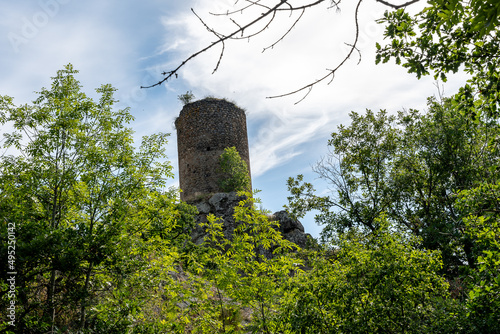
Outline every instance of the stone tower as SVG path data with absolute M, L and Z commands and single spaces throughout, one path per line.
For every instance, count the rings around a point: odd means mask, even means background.
M 181 194 L 181 200 L 191 203 L 201 196 L 221 192 L 219 185 L 220 176 L 217 171 L 219 167 L 219 157 L 226 148 L 234 146 L 250 170 L 250 164 L 248 143 L 245 111 L 226 100 L 211 98 L 201 100 L 186 104 L 181 111 L 175 122 L 177 132 L 179 171 Z

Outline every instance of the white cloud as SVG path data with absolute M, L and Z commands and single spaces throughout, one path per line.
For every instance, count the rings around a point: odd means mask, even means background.
M 220 45 L 185 64 L 179 74 L 191 89 L 203 95 L 214 95 L 234 100 L 241 106 L 247 109 L 250 126 L 253 120 L 268 120 L 257 123 L 262 127 L 250 138 L 252 170 L 254 176 L 258 176 L 298 156 L 301 152 L 296 150 L 297 146 L 311 141 L 319 136 L 328 136 L 340 122 L 347 123 L 349 111 L 381 106 L 398 108 L 405 105 L 404 98 L 408 99 L 408 93 L 402 90 L 401 77 L 406 75 L 401 67 L 380 68 L 378 73 L 372 74 L 374 58 L 373 53 L 373 37 L 382 35 L 382 28 L 373 24 L 371 20 L 380 15 L 380 10 L 376 14 L 368 8 L 364 13 L 366 25 L 361 27 L 360 41 L 364 59 L 359 67 L 356 59 L 349 60 L 338 72 L 334 81 L 328 86 L 326 82 L 318 84 L 304 102 L 297 105 L 292 104 L 304 96 L 305 92 L 287 98 L 268 100 L 266 96 L 289 92 L 326 74 L 326 69 L 335 67 L 345 56 L 345 42 L 352 42 L 353 30 L 352 9 L 346 8 L 341 16 L 334 11 L 316 8 L 307 12 L 294 30 L 271 50 L 261 53 L 262 48 L 270 45 L 284 34 L 295 18 L 281 17 L 274 23 L 274 30 L 253 38 L 249 41 L 228 41 L 222 61 L 217 72 L 211 75 L 220 55 Z M 168 65 L 176 64 L 217 39 L 208 32 L 194 15 L 188 13 L 163 20 L 166 28 L 177 32 L 168 39 L 164 48 L 164 52 L 172 52 L 179 61 L 175 64 L 170 57 Z M 210 17 L 211 5 L 219 4 L 218 12 L 226 12 L 219 2 L 198 1 L 195 8 L 209 24 L 217 25 L 220 31 L 230 32 L 236 26 L 224 17 Z M 245 14 L 235 17 L 241 22 L 249 21 Z M 403 80 L 417 81 L 406 76 Z
M 206 95 L 228 98 L 247 110 L 253 180 L 274 180 L 260 187 L 270 194 L 268 206 L 272 207 L 272 199 L 284 199 L 285 173 L 306 170 L 323 153 L 330 133 L 341 123 L 348 123 L 350 110 L 361 112 L 366 108 L 387 108 L 391 113 L 403 107 L 425 107 L 426 97 L 437 93 L 431 77 L 419 81 L 400 67 L 393 65 L 374 66 L 374 41 L 381 38 L 382 28 L 372 22 L 385 8 L 372 1 L 362 3 L 359 46 L 364 60 L 358 65 L 355 56 L 339 70 L 331 84 L 322 83 L 316 86 L 304 102 L 294 105 L 303 95 L 277 99 L 265 99 L 269 95 L 285 93 L 324 75 L 341 61 L 346 49 L 345 43 L 352 43 L 354 32 L 352 2 L 342 3 L 342 14 L 326 9 L 327 5 L 310 10 L 286 38 L 272 49 L 262 53 L 262 49 L 280 38 L 294 20 L 287 16 L 279 17 L 266 33 L 248 40 L 228 42 L 219 70 L 211 75 L 221 53 L 218 46 L 186 64 L 180 72 L 180 79 L 171 81 L 158 88 L 143 90 L 138 86 L 151 84 L 162 78 L 160 73 L 175 68 L 187 57 L 217 40 L 190 11 L 192 6 L 208 23 L 228 32 L 236 26 L 224 16 L 210 16 L 209 12 L 223 13 L 234 5 L 235 0 L 189 0 L 179 1 L 149 0 L 129 2 L 117 1 L 27 0 L 4 3 L 0 15 L 0 71 L 0 94 L 14 96 L 16 104 L 30 102 L 41 87 L 50 85 L 50 78 L 69 61 L 81 72 L 78 76 L 84 90 L 92 95 L 93 89 L 104 83 L 110 83 L 118 89 L 117 96 L 121 107 L 130 107 L 137 120 L 133 124 L 137 137 L 159 131 L 174 133 L 167 151 L 173 166 L 177 168 L 175 132 L 171 123 L 181 108 L 176 96 L 190 89 L 200 98 Z M 17 52 L 8 33 L 22 36 Z M 448 95 L 455 91 L 460 77 L 446 87 Z M 245 13 L 236 15 L 241 22 L 248 22 L 249 17 Z

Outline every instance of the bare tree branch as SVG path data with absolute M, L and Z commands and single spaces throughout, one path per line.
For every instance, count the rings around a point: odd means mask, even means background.
M 300 15 L 296 20 L 290 27 L 286 33 L 279 39 L 271 45 L 265 48 L 264 48 L 262 52 L 264 52 L 269 49 L 271 49 L 285 38 L 291 31 L 296 25 L 302 17 L 305 12 L 306 9 L 303 9 Z
M 265 8 L 266 10 L 270 10 L 271 8 L 267 6 L 261 4 L 259 3 L 263 0 L 253 1 L 249 1 L 247 0 L 250 4 L 240 9 L 235 10 L 231 12 L 227 11 L 226 13 L 212 13 L 210 12 L 211 15 L 216 16 L 229 16 L 234 14 L 241 13 L 245 10 L 251 7 L 255 6 L 259 6 Z
M 193 9 L 191 9 L 194 14 L 202 23 L 206 28 L 208 31 L 212 32 L 215 36 L 221 40 L 222 45 L 222 49 L 217 63 L 212 73 L 212 74 L 216 72 L 220 65 L 222 58 L 224 54 L 225 48 L 225 42 L 224 40 L 225 36 L 221 34 L 216 32 L 215 30 L 211 28 L 202 20 L 200 16 L 199 17 Z
M 398 9 L 407 7 L 411 5 L 421 1 L 422 0 L 411 0 L 403 4 L 397 5 L 393 4 L 388 1 L 382 0 L 375 0 L 375 1 L 383 4 L 394 9 Z
M 199 55 L 207 51 L 217 45 L 224 42 L 229 39 L 242 32 L 246 29 L 252 26 L 261 21 L 268 16 L 275 13 L 277 9 L 287 2 L 287 0 L 281 0 L 277 5 L 246 25 L 240 28 L 228 35 L 220 38 L 206 47 L 199 51 L 193 54 L 184 60 L 178 67 L 171 71 L 161 73 L 166 76 L 163 79 L 156 83 L 152 85 L 148 86 L 141 86 L 141 88 L 150 88 L 161 85 L 161 84 L 169 79 L 173 76 L 177 76 L 180 69 L 188 62 Z M 326 0 L 319 0 L 324 1 Z
M 214 29 L 210 28 L 196 12 L 191 8 L 191 10 L 193 13 L 205 27 L 208 31 L 213 33 L 217 38 L 221 39 L 225 37 L 225 36 L 221 34 L 216 32 Z M 240 25 L 239 28 L 241 29 Z
M 212 73 L 217 71 L 224 55 L 226 41 L 233 40 L 249 39 L 265 31 L 273 23 L 277 13 L 290 13 L 290 17 L 296 11 L 300 12 L 298 18 L 291 24 L 286 32 L 282 36 L 269 46 L 264 48 L 263 52 L 272 48 L 285 39 L 302 18 L 306 10 L 325 2 L 330 1 L 331 6 L 327 8 L 337 8 L 338 11 L 341 0 L 312 0 L 308 3 L 295 7 L 289 3 L 292 0 L 278 0 L 277 4 L 271 7 L 266 5 L 264 0 L 245 0 L 245 4 L 236 10 L 223 13 L 209 13 L 214 16 L 227 16 L 231 22 L 238 27 L 227 35 L 219 32 L 207 25 L 199 15 L 192 9 L 191 9 L 194 14 L 206 28 L 210 32 L 216 36 L 217 40 L 213 42 L 204 48 L 192 54 L 178 65 L 174 70 L 162 72 L 164 78 L 154 84 L 147 86 L 141 86 L 141 88 L 150 88 L 160 85 L 173 77 L 177 78 L 179 70 L 190 61 L 201 54 L 220 44 L 221 44 L 221 51 L 216 65 Z M 278 98 L 293 95 L 305 91 L 307 94 L 296 103 L 301 102 L 312 90 L 315 85 L 328 79 L 330 84 L 334 78 L 337 70 L 345 64 L 356 50 L 359 55 L 359 62 L 361 59 L 361 54 L 357 46 L 360 31 L 359 24 L 359 11 L 360 5 L 363 0 L 358 0 L 355 11 L 355 16 L 354 18 L 356 35 L 352 44 L 347 44 L 350 48 L 349 52 L 339 64 L 333 69 L 327 69 L 327 74 L 296 90 L 283 94 L 267 97 L 270 98 Z M 253 20 L 246 24 L 240 24 L 230 16 L 243 12 L 253 7 L 266 10 L 261 13 Z M 402 4 L 395 4 L 388 0 L 373 0 L 393 9 L 400 9 L 421 1 L 422 0 L 409 0 Z M 255 32 L 245 35 L 246 32 L 260 23 L 267 21 L 262 28 Z M 235 5 L 240 1 L 236 0 Z
M 233 37 L 230 39 L 235 40 L 249 39 L 257 35 L 258 35 L 267 29 L 271 24 L 274 20 L 276 16 L 276 12 L 272 12 L 272 17 L 270 18 L 268 23 L 262 28 L 258 31 L 249 35 L 244 36 L 244 30 L 241 30 L 242 37 Z
M 289 4 L 289 8 L 286 9 L 282 8 L 277 9 L 277 11 L 297 11 L 313 7 L 322 3 L 326 1 L 327 0 L 318 0 L 314 2 L 304 5 L 298 7 L 294 7 Z M 286 0 L 285 2 L 287 2 Z
M 349 52 L 339 64 L 334 69 L 329 71 L 326 75 L 321 78 L 314 81 L 300 88 L 290 92 L 278 95 L 266 97 L 270 99 L 284 97 L 296 94 L 305 90 L 307 90 L 306 95 L 301 99 L 294 104 L 297 104 L 304 100 L 311 91 L 314 86 L 319 83 L 331 77 L 329 84 L 333 80 L 335 73 L 339 68 L 343 66 L 346 61 L 350 58 L 353 53 L 357 48 L 356 46 L 359 39 L 359 22 L 358 17 L 360 4 L 361 4 L 363 0 L 359 0 L 356 7 L 355 12 L 355 26 L 356 30 L 355 37 L 354 41 Z

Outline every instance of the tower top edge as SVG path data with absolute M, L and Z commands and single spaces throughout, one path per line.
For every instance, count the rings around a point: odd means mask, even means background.
M 208 98 L 206 98 L 185 104 L 182 110 L 186 109 L 190 109 L 197 106 L 211 104 L 224 104 L 232 106 L 234 108 L 241 109 L 237 104 L 226 99 L 222 98 L 206 97 Z
M 226 115 L 229 113 L 233 113 L 240 114 L 245 118 L 246 114 L 245 110 L 234 103 L 225 99 L 221 99 L 209 97 L 204 99 L 195 101 L 184 105 L 177 118 L 175 124 L 181 118 L 190 118 L 194 115 L 199 115 L 199 113 L 216 116 L 217 114 Z

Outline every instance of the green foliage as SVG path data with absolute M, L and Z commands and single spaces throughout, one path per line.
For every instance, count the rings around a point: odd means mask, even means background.
M 300 176 L 287 182 L 291 192 L 289 209 L 296 218 L 317 208 L 317 222 L 326 226 L 322 234 L 325 250 L 306 254 L 307 272 L 294 254 L 298 247 L 281 238 L 276 225 L 257 209 L 250 194 L 235 210 L 235 220 L 240 223 L 229 237 L 222 221 L 212 215 L 204 225 L 208 234 L 201 248 L 193 245 L 189 234 L 195 226 L 196 208 L 177 201 L 177 193 L 165 190 L 165 180 L 173 175 L 164 154 L 167 134 L 159 134 L 143 138 L 142 145 L 136 150 L 128 124 L 133 118 L 127 110 L 114 110 L 114 89 L 107 84 L 96 90 L 102 97 L 95 102 L 82 92 L 71 64 L 57 74 L 50 89 L 43 88 L 31 105 L 14 106 L 12 97 L 0 96 L 0 123 L 14 128 L 13 133 L 5 133 L 2 149 L 14 149 L 18 154 L 0 156 L 0 254 L 9 251 L 9 227 L 15 225 L 15 261 L 0 263 L 0 307 L 5 311 L 11 300 L 6 282 L 11 262 L 16 271 L 16 333 L 76 332 L 101 333 L 378 333 L 495 333 L 500 321 L 500 241 L 499 126 L 498 122 L 499 76 L 498 1 L 431 0 L 427 8 L 414 17 L 401 10 L 385 14 L 387 45 L 378 45 L 377 62 L 388 62 L 391 58 L 419 77 L 430 74 L 444 81 L 449 73 L 465 70 L 472 78 L 456 95 L 440 102 L 430 98 L 427 113 L 410 110 L 391 116 L 384 112 L 351 113 L 352 125 L 339 127 L 329 142 L 331 153 L 314 168 L 334 191 L 327 196 L 318 196 L 311 184 Z M 221 187 L 223 191 L 250 191 L 249 169 L 234 147 L 225 150 L 220 159 Z M 193 101 L 194 95 L 190 92 L 177 96 L 184 105 Z M 0 331 L 10 330 L 2 311 Z
M 225 148 L 219 159 L 220 166 L 219 173 L 221 173 L 220 180 L 220 187 L 223 192 L 244 191 L 251 191 L 251 184 L 250 175 L 247 164 L 240 156 L 235 147 L 231 147 L 229 148 Z
M 376 62 L 387 62 L 392 58 L 419 78 L 423 75 L 433 73 L 435 77 L 445 81 L 449 72 L 453 73 L 462 70 L 471 75 L 469 82 L 463 86 L 460 92 L 454 99 L 462 106 L 461 113 L 485 113 L 490 116 L 498 115 L 499 87 L 499 77 L 498 73 L 500 49 L 499 32 L 498 26 L 500 14 L 498 1 L 492 0 L 485 1 L 439 0 L 431 0 L 427 8 L 414 16 L 402 9 L 385 13 L 384 17 L 380 22 L 386 24 L 385 37 L 389 42 L 383 46 L 377 43 L 377 50 Z M 474 110 L 469 108 L 475 106 Z
M 336 233 L 343 233 L 354 226 L 372 231 L 377 229 L 377 218 L 391 206 L 389 175 L 397 147 L 397 138 L 399 134 L 399 130 L 393 127 L 395 116 L 388 116 L 385 111 L 380 111 L 377 115 L 368 109 L 365 116 L 355 113 L 351 113 L 352 124 L 348 127 L 339 126 L 337 133 L 333 133 L 328 145 L 334 148 L 328 157 L 320 161 L 315 168 L 320 177 L 328 181 L 333 188 L 332 196 L 316 196 L 311 184 L 303 183 L 302 175 L 295 179 L 289 179 L 288 186 L 293 196 L 288 198 L 290 203 L 288 210 L 300 217 L 308 211 L 314 209 L 320 210 L 320 214 L 316 215 L 316 221 L 320 224 L 326 224 L 322 239 L 326 240 Z
M 210 214 L 207 223 L 202 225 L 207 229 L 208 234 L 205 239 L 204 244 L 206 251 L 201 258 L 197 272 L 209 282 L 211 287 L 209 292 L 212 296 L 195 306 L 203 309 L 203 319 L 200 319 L 200 332 L 207 333 L 241 333 L 250 331 L 258 333 L 275 333 L 273 316 L 278 307 L 281 297 L 284 293 L 283 286 L 291 277 L 291 273 L 300 272 L 299 266 L 301 261 L 290 256 L 292 252 L 298 247 L 283 238 L 277 230 L 276 222 L 272 222 L 262 213 L 255 209 L 254 200 L 249 193 L 245 193 L 247 199 L 240 202 L 239 206 L 235 208 L 234 218 L 239 224 L 235 229 L 231 238 L 225 238 L 223 231 L 223 221 Z M 248 314 L 250 324 L 246 326 L 240 321 L 243 313 Z
M 184 94 L 178 95 L 178 100 L 182 102 L 185 105 L 190 103 L 194 100 L 195 96 L 193 95 L 191 91 L 188 91 Z
M 415 333 L 461 332 L 461 330 L 453 320 L 453 312 L 461 310 L 459 306 L 450 298 L 447 291 L 448 285 L 444 278 L 438 273 L 443 265 L 438 251 L 420 250 L 417 239 L 391 232 L 384 217 L 376 220 L 380 227 L 377 232 L 365 235 L 354 232 L 341 237 L 338 244 L 314 257 L 313 268 L 309 271 L 301 273 L 287 287 L 288 291 L 280 307 L 281 324 L 288 333 Z
M 438 13 L 440 20 L 439 24 L 449 26 L 461 24 L 461 21 L 470 21 L 469 31 L 476 33 L 478 37 L 482 37 L 494 31 L 499 26 L 500 10 L 500 5 L 497 1 L 491 0 L 475 0 L 467 2 L 456 0 L 447 1 L 441 0 L 434 0 L 429 2 Z
M 469 272 L 472 277 L 468 301 L 469 318 L 479 333 L 491 333 L 498 329 L 498 324 L 500 320 L 500 208 L 500 183 L 485 183 L 473 189 L 460 192 L 460 208 L 469 214 L 465 219 L 467 233 L 477 246 L 477 270 Z
M 397 117 L 388 115 L 383 111 L 376 114 L 369 111 L 363 116 L 356 113 L 351 114 L 352 122 L 349 127 L 340 126 L 329 142 L 332 147 L 332 153 L 320 162 L 315 169 L 321 177 L 328 182 L 333 192 L 328 196 L 317 196 L 311 184 L 304 182 L 302 177 L 290 179 L 288 185 L 291 192 L 289 210 L 299 216 L 312 209 L 320 210 L 316 218 L 317 222 L 325 225 L 322 235 L 324 242 L 355 227 L 370 231 L 378 230 L 377 219 L 383 212 L 398 230 L 422 237 L 422 247 L 442 252 L 446 271 L 455 276 L 463 263 L 474 267 L 475 260 L 474 245 L 468 236 L 464 234 L 463 212 L 456 205 L 456 194 L 466 189 L 471 189 L 486 180 L 495 180 L 499 177 L 496 162 L 500 154 L 498 143 L 500 129 L 497 122 L 486 117 L 471 119 L 457 113 L 452 99 L 446 99 L 440 103 L 430 98 L 428 114 L 423 114 L 413 110 L 399 113 Z
M 2 156 L 0 162 L 0 195 L 1 253 L 6 254 L 8 224 L 15 224 L 16 317 L 16 331 L 20 333 L 93 331 L 110 333 L 121 332 L 145 321 L 157 321 L 145 316 L 144 306 L 159 297 L 161 281 L 175 285 L 167 274 L 173 270 L 174 262 L 178 255 L 171 232 L 183 233 L 182 220 L 176 220 L 175 193 L 163 191 L 166 179 L 172 177 L 170 164 L 165 162 L 164 147 L 168 135 L 160 134 L 144 137 L 138 150 L 133 147 L 132 130 L 124 126 L 133 119 L 127 110 L 114 110 L 114 89 L 108 84 L 96 89 L 101 98 L 96 102 L 86 96 L 74 76 L 78 72 L 69 64 L 53 78 L 51 90 L 43 88 L 32 105 L 15 106 L 11 97 L 0 96 L 0 117 L 3 124 L 10 123 L 15 131 L 5 134 L 4 148 L 14 147 L 20 154 Z M 9 300 L 7 294 L 2 294 L 0 305 L 4 310 Z M 5 282 L 7 270 L 1 270 L 1 281 Z

